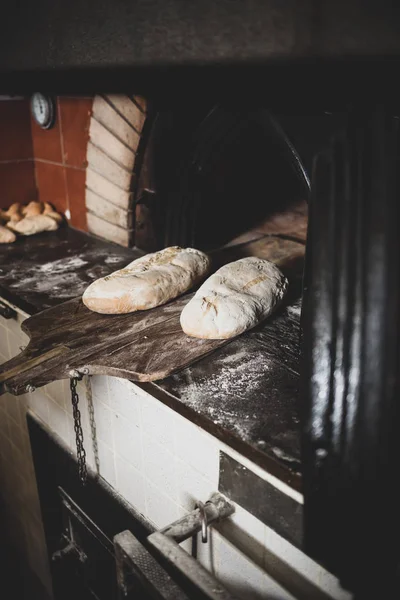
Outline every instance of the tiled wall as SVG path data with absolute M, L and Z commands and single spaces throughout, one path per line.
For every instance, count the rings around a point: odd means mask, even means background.
M 70 224 L 80 229 L 86 230 L 85 190 L 86 166 L 86 152 L 92 103 L 92 98 L 58 97 L 56 101 L 57 105 L 57 112 L 54 127 L 48 130 L 44 130 L 37 125 L 32 117 L 31 122 L 32 139 L 35 162 L 36 181 L 39 199 L 53 204 L 57 210 L 63 213 L 70 212 Z
M 30 112 L 29 101 L 25 99 L 17 99 L 0 101 L 0 208 L 5 208 L 16 202 L 26 203 L 36 199 L 37 194 L 36 189 L 30 121 Z
M 29 99 L 0 101 L 0 207 L 7 207 L 14 202 L 26 203 L 36 199 L 52 203 L 57 210 L 70 216 L 70 224 L 80 229 L 87 230 L 85 200 L 86 153 L 93 98 L 63 97 L 56 98 L 56 118 L 54 126 L 48 130 L 41 129 L 31 117 Z
M 101 475 L 133 505 L 159 528 L 166 525 L 193 508 L 196 500 L 206 501 L 212 492 L 218 489 L 219 451 L 222 450 L 271 481 L 270 476 L 219 441 L 170 409 L 132 383 L 116 378 L 95 376 L 91 380 Z M 25 423 L 25 411 L 28 406 L 74 450 L 75 446 L 71 406 L 67 381 L 54 383 L 24 397 L 15 398 L 9 395 L 0 397 L 0 426 L 3 433 L 0 445 L 2 491 L 10 516 L 10 522 L 17 524 L 20 536 L 18 541 L 31 565 L 49 589 L 48 568 Z M 331 597 L 340 600 L 349 598 L 333 577 L 238 505 L 235 515 L 228 521 L 212 529 L 211 540 L 207 545 L 199 544 L 199 559 L 240 598 L 248 600 L 276 599 L 285 600 L 294 597 L 267 574 L 274 572 L 276 557 L 317 585 Z M 26 344 L 26 338 L 19 330 L 20 316 L 17 321 L 0 320 L 0 358 L 4 360 L 18 352 L 20 346 Z M 83 381 L 78 386 L 80 398 L 85 447 L 88 453 L 88 462 L 94 468 L 95 464 L 88 417 L 86 387 Z
M 8 537 L 14 545 L 18 556 L 39 578 L 47 590 L 51 595 L 51 583 L 39 503 L 25 415 L 31 400 L 28 395 L 16 398 L 8 393 L 0 397 L 0 511 L 8 530 Z M 5 320 L 0 316 L 0 362 L 4 362 L 19 352 L 21 346 L 26 346 L 27 338 L 19 328 L 24 317 L 18 314 L 18 319 Z

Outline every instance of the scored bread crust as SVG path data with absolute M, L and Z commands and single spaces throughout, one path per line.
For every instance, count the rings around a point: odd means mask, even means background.
M 58 229 L 58 225 L 56 221 L 47 215 L 36 215 L 32 216 L 26 216 L 18 222 L 8 222 L 7 227 L 12 230 L 23 235 L 32 235 L 46 231 L 53 231 Z
M 188 336 L 204 339 L 228 339 L 254 327 L 270 315 L 283 298 L 289 282 L 276 265 L 269 261 L 253 257 L 247 257 L 223 266 L 202 285 L 181 313 L 180 322 L 183 330 Z
M 187 291 L 197 283 L 201 281 L 208 272 L 210 267 L 210 260 L 207 255 L 198 250 L 190 248 L 170 247 L 135 260 L 124 268 L 94 282 L 87 288 L 82 297 L 82 301 L 90 310 L 105 314 L 120 314 L 150 309 L 163 304 Z

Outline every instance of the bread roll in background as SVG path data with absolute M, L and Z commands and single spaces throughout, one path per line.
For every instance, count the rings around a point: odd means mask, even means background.
M 185 292 L 203 279 L 209 271 L 210 265 L 210 260 L 207 255 L 200 251 L 192 248 L 169 247 L 163 250 L 145 256 L 135 260 L 124 268 L 94 282 L 85 291 L 82 298 L 84 304 L 92 311 L 107 314 L 119 314 L 150 309 L 163 304 Z
M 47 215 L 36 215 L 34 216 L 28 216 L 24 217 L 21 221 L 15 223 L 11 221 L 7 223 L 7 227 L 20 234 L 25 235 L 32 235 L 46 231 L 53 231 L 58 229 L 58 223 L 53 219 Z
M 23 218 L 21 212 L 21 208 L 22 208 L 20 203 L 14 203 L 5 211 L 3 211 L 3 215 L 5 219 L 6 222 L 17 222 L 21 220 Z
M 203 284 L 182 311 L 180 321 L 183 331 L 190 336 L 203 339 L 228 339 L 236 336 L 256 326 L 271 314 L 284 297 L 289 282 L 276 265 L 269 261 L 253 257 L 247 257 L 223 266 Z
M 8 228 L 1 225 L 0 226 L 0 244 L 11 243 L 15 242 L 16 238 L 15 234 Z
M 27 206 L 23 206 L 21 211 L 23 215 L 28 217 L 33 216 L 39 215 L 42 213 L 43 209 L 43 203 L 41 202 L 31 201 Z
M 54 207 L 49 203 L 45 202 L 44 205 L 43 215 L 47 215 L 54 219 L 56 222 L 60 224 L 63 220 L 63 219 L 62 215 L 55 211 Z

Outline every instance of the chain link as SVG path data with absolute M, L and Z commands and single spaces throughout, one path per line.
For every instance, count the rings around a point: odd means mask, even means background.
M 89 417 L 89 422 L 91 434 L 93 451 L 97 475 L 101 474 L 100 473 L 100 465 L 98 449 L 97 436 L 95 418 L 94 407 L 93 402 L 91 382 L 90 376 L 85 376 L 85 385 L 87 402 Z
M 73 410 L 74 427 L 76 440 L 77 456 L 79 477 L 83 485 L 86 485 L 87 479 L 86 452 L 83 445 L 83 432 L 81 422 L 81 414 L 78 406 L 79 402 L 79 397 L 77 391 L 77 387 L 78 377 L 71 377 L 70 382 L 71 398 Z

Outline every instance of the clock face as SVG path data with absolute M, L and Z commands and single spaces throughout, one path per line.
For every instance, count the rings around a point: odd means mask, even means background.
M 40 93 L 36 93 L 32 95 L 31 102 L 31 106 L 32 114 L 34 118 L 38 125 L 45 129 L 48 129 L 53 126 L 54 122 L 55 113 L 54 108 L 54 102 L 51 97 L 45 95 Z

